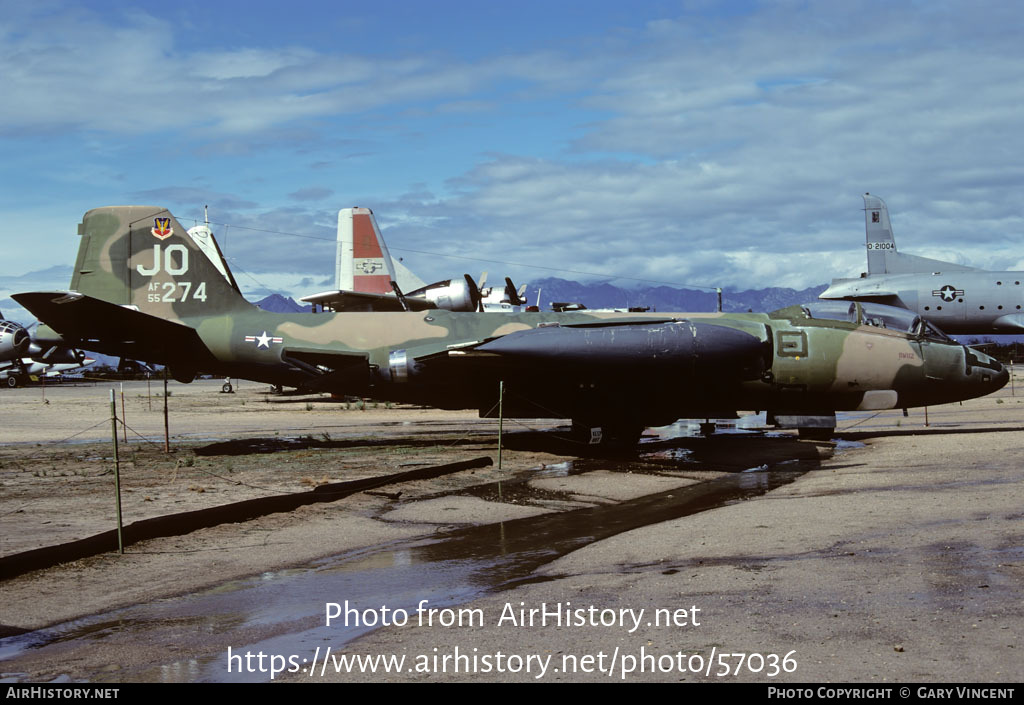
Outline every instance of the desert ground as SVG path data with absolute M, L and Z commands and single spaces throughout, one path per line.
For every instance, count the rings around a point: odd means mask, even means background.
M 418 479 L 253 519 L 130 544 L 123 555 L 112 551 L 3 579 L 0 677 L 8 681 L 233 680 L 223 653 L 279 635 L 280 625 L 244 633 L 162 636 L 156 632 L 95 641 L 48 639 L 42 647 L 18 648 L 19 641 L 98 614 L 214 589 L 231 581 L 306 566 L 336 556 L 477 526 L 519 527 L 534 518 L 620 505 L 692 490 L 752 469 L 784 466 L 790 457 L 808 462 L 792 481 L 745 500 L 607 535 L 530 568 L 530 576 L 485 591 L 460 607 L 484 618 L 463 626 L 389 626 L 337 644 L 333 654 L 444 656 L 458 649 L 479 659 L 469 672 L 437 661 L 398 673 L 298 669 L 275 674 L 277 680 L 561 680 L 822 682 L 1015 682 L 1023 677 L 1024 472 L 1019 453 L 1024 413 L 1019 378 L 991 397 L 929 409 L 927 428 L 923 411 L 851 414 L 841 420 L 836 444 L 798 441 L 789 433 L 755 438 L 730 434 L 666 444 L 655 439 L 640 459 L 612 459 L 580 472 L 549 472 L 590 450 L 548 441 L 559 421 L 509 422 L 497 469 L 497 422 L 474 414 L 271 394 L 264 384 L 237 382 L 235 394 L 219 394 L 220 379 L 169 387 L 169 452 L 165 452 L 162 385 L 132 382 L 121 384 L 34 387 L 0 392 L 0 558 L 73 541 L 112 529 L 116 518 L 109 390 L 126 425 L 117 431 L 122 510 L 125 523 L 485 456 L 496 464 L 428 479 Z M 581 623 L 523 625 L 506 612 L 572 604 Z M 644 610 L 642 623 L 594 624 L 593 615 L 630 617 Z M 202 670 L 168 671 L 153 664 L 197 662 Z M 324 603 L 311 601 L 306 621 L 323 619 Z M 675 616 L 671 626 L 648 621 L 656 609 Z M 687 466 L 665 462 L 681 453 L 695 461 Z M 715 666 L 698 670 L 694 655 Z M 785 670 L 769 674 L 771 658 Z

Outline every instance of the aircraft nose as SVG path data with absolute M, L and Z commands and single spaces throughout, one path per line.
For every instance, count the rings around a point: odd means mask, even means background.
M 1006 385 L 1009 380 L 1009 371 L 997 360 L 987 355 L 972 350 L 973 358 L 973 369 L 971 377 L 980 381 L 985 390 L 985 394 L 994 392 Z

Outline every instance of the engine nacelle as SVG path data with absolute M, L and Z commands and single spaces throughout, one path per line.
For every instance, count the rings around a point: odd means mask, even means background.
M 26 354 L 30 345 L 30 336 L 23 326 L 11 321 L 0 320 L 0 360 L 7 360 L 21 358 Z
M 389 355 L 388 374 L 389 382 L 401 384 L 406 383 L 420 372 L 422 365 L 409 355 L 405 349 L 392 350 Z
M 37 340 L 32 340 L 25 356 L 47 364 L 80 364 L 85 357 L 85 352 L 62 345 L 40 345 Z
M 456 312 L 472 312 L 477 310 L 480 302 L 480 295 L 478 287 L 468 275 L 464 275 L 463 279 L 445 280 L 427 285 L 404 295 L 404 298 L 423 300 L 433 303 L 436 308 Z

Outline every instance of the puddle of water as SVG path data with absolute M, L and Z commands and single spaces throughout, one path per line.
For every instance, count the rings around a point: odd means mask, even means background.
M 715 425 L 715 433 L 734 433 L 740 431 L 746 432 L 753 431 L 763 431 L 768 428 L 766 412 L 761 412 L 757 414 L 749 414 L 733 419 L 725 419 L 711 420 Z M 671 438 L 700 436 L 700 426 L 704 419 L 680 419 L 670 425 L 648 429 L 662 437 Z
M 306 568 L 272 572 L 183 597 L 142 604 L 23 635 L 0 639 L 0 658 L 15 658 L 52 644 L 145 648 L 153 655 L 151 664 L 110 673 L 71 673 L 72 678 L 115 678 L 120 681 L 266 681 L 267 674 L 227 673 L 226 643 L 234 653 L 312 654 L 318 646 L 340 647 L 378 625 L 325 626 L 324 611 L 327 602 L 379 610 L 381 604 L 413 614 L 423 599 L 433 608 L 450 607 L 531 579 L 539 567 L 588 544 L 634 529 L 676 519 L 756 496 L 790 482 L 819 464 L 815 459 L 761 465 L 704 482 L 622 502 L 448 531 L 423 539 L 364 549 L 316 562 Z M 601 469 L 622 472 L 633 466 L 644 472 L 644 464 L 597 459 L 578 459 L 543 467 L 541 475 L 566 475 Z M 181 660 L 169 660 L 182 643 L 201 655 Z M 678 469 L 694 467 L 682 451 L 672 464 Z

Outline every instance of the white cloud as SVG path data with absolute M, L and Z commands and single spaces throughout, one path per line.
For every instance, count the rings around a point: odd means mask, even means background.
M 293 208 L 288 202 L 336 193 L 374 208 L 398 247 L 620 276 L 740 286 L 813 285 L 863 269 L 861 193 L 871 191 L 887 199 L 901 250 L 988 267 L 1020 266 L 1019 244 L 1023 229 L 1020 109 L 1024 52 L 1020 44 L 1021 12 L 1001 3 L 902 4 L 852 3 L 773 3 L 719 18 L 716 4 L 651 22 L 639 30 L 610 32 L 573 45 L 497 53 L 469 63 L 438 50 L 410 57 L 392 49 L 370 56 L 272 43 L 192 51 L 175 41 L 175 28 L 163 18 L 136 13 L 113 20 L 56 7 L 0 25 L 0 88 L 6 99 L 0 134 L 54 130 L 125 135 L 160 133 L 189 146 L 220 140 L 203 157 L 247 155 L 254 161 L 246 173 L 276 184 L 277 200 L 265 202 L 224 170 L 205 169 L 213 188 L 135 189 L 194 204 L 220 198 L 220 219 L 255 228 L 324 236 L 314 255 L 278 236 L 253 232 L 240 255 L 252 271 L 286 271 L 321 277 L 324 247 L 330 260 L 334 208 Z M 457 168 L 408 146 L 435 140 L 436 121 L 452 129 Z M 330 181 L 386 162 L 394 174 L 356 193 Z M 277 143 L 303 144 L 302 169 L 313 162 L 324 167 L 314 172 L 259 159 Z M 414 255 L 435 279 L 478 266 Z M 414 163 L 435 169 L 430 187 L 420 187 L 424 168 L 408 176 L 400 167 Z M 373 156 L 348 166 L 341 151 L 365 153 L 371 144 Z M 452 123 L 476 120 L 463 145 Z M 67 172 L 80 182 L 88 172 L 73 164 Z M 499 276 L 501 265 L 483 265 Z
M 5 109 L 0 119 L 0 133 L 32 132 L 72 128 L 130 134 L 149 133 L 170 129 L 200 128 L 219 134 L 236 134 L 268 129 L 292 121 L 361 111 L 395 103 L 465 95 L 500 72 L 499 66 L 446 64 L 436 59 L 404 58 L 371 59 L 366 57 L 330 55 L 293 47 L 225 49 L 190 52 L 175 44 L 176 29 L 168 21 L 136 11 L 115 21 L 81 11 L 59 11 L 21 18 L 21 22 L 0 27 L 0 90 L 5 96 Z

